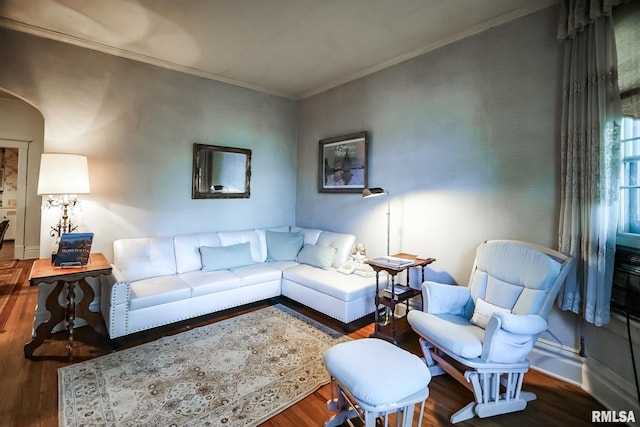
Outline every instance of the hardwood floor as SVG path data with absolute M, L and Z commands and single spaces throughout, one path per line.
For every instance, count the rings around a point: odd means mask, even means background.
M 36 361 L 23 359 L 23 346 L 30 339 L 35 306 L 37 301 L 37 289 L 29 287 L 25 273 L 25 282 L 19 290 L 19 298 L 11 313 L 5 332 L 0 333 L 0 426 L 32 426 L 52 427 L 58 424 L 57 369 L 71 363 L 66 360 L 66 337 L 61 332 L 35 350 L 35 355 L 50 355 Z M 476 419 L 458 424 L 460 426 L 510 426 L 526 427 L 531 426 L 566 425 L 575 427 L 591 425 L 591 410 L 605 409 L 581 389 L 532 370 L 526 375 L 524 388 L 537 394 L 538 399 L 530 403 L 525 411 L 483 419 Z M 448 376 L 439 376 L 432 379 L 423 422 L 424 426 L 449 426 L 449 416 L 473 399 L 468 390 Z M 326 402 L 330 397 L 330 390 L 328 385 L 263 424 L 267 427 L 286 427 L 321 426 L 330 415 L 326 407 Z M 123 341 L 121 348 L 126 348 L 156 339 L 162 335 L 173 334 L 266 306 L 270 302 L 266 302 L 228 311 L 148 332 L 138 334 Z M 88 359 L 114 351 L 106 341 L 91 345 L 81 342 L 77 336 L 75 351 L 75 362 Z M 340 331 L 341 324 L 291 301 L 283 300 L 289 306 Z M 402 348 L 419 354 L 416 336 L 411 333 L 404 336 L 401 343 Z M 349 334 L 353 339 L 366 337 L 373 331 L 370 323 Z M 387 381 L 402 381 L 381 369 L 381 387 Z M 28 272 L 31 261 L 20 261 L 20 265 Z
M 4 241 L 1 248 L 0 249 L 0 261 L 5 260 L 9 260 L 14 259 L 14 241 L 12 240 L 8 240 Z

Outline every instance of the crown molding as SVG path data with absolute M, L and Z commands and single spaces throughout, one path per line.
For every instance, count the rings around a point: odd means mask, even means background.
M 558 3 L 558 0 L 542 0 L 526 7 L 520 8 L 496 18 L 468 28 L 451 36 L 426 45 L 422 47 L 379 64 L 360 71 L 317 88 L 303 93 L 294 99 L 301 100 L 321 93 L 339 86 L 369 75 L 419 56 L 439 48 L 485 31 L 489 29 L 547 8 Z
M 316 95 L 344 84 L 367 76 L 439 48 L 477 34 L 494 27 L 538 11 L 558 3 L 558 0 L 541 0 L 477 25 L 468 28 L 462 31 L 433 43 L 428 44 L 420 48 L 349 75 L 338 79 L 318 87 L 298 94 L 294 94 L 275 90 L 232 79 L 192 67 L 185 66 L 123 49 L 110 46 L 71 35 L 20 22 L 4 17 L 0 17 L 0 26 L 13 30 L 53 40 L 152 65 L 236 86 L 271 95 L 293 100 L 301 100 Z
M 192 75 L 268 94 L 289 99 L 295 99 L 291 94 L 273 90 L 228 78 L 192 67 L 182 65 L 119 48 L 117 48 L 64 33 L 54 31 L 9 19 L 4 17 L 0 17 L 0 27 L 4 27 L 12 30 L 29 34 L 48 39 L 89 49 L 103 53 L 120 57 Z

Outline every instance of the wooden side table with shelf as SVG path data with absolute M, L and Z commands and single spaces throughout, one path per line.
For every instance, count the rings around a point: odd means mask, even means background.
M 436 261 L 434 258 L 419 258 L 414 255 L 403 253 L 399 253 L 388 257 L 383 257 L 364 261 L 373 268 L 376 274 L 375 314 L 374 331 L 369 337 L 380 338 L 391 342 L 396 345 L 399 344 L 397 340 L 399 329 L 395 322 L 402 323 L 406 323 L 406 315 L 396 318 L 395 311 L 396 306 L 404 302 L 406 305 L 406 313 L 409 309 L 409 300 L 416 296 L 422 297 L 421 289 L 410 288 L 409 281 L 409 272 L 410 268 L 417 267 L 421 268 L 422 282 L 424 282 L 424 268 L 428 265 Z M 407 272 L 407 279 L 406 286 L 410 289 L 398 295 L 395 294 L 396 287 L 395 280 L 396 275 L 406 270 Z M 390 275 L 391 294 L 388 296 L 381 291 L 379 283 L 379 274 L 382 270 Z M 382 306 L 390 312 L 390 322 L 384 325 L 380 323 L 379 307 Z M 385 262 L 384 258 L 400 261 L 399 263 Z
M 74 321 L 76 317 L 84 318 L 93 331 L 102 336 L 108 336 L 101 314 L 90 311 L 89 304 L 94 300 L 94 291 L 86 281 L 87 277 L 97 277 L 110 274 L 112 270 L 110 263 L 102 253 L 91 253 L 89 264 L 85 267 L 62 268 L 53 266 L 50 259 L 39 259 L 35 261 L 32 267 L 29 279 L 31 287 L 44 283 L 52 283 L 56 284 L 46 300 L 46 307 L 52 316 L 37 327 L 33 339 L 24 346 L 24 352 L 25 358 L 32 359 L 34 350 L 50 337 L 55 326 L 64 320 L 68 335 L 68 359 L 73 360 L 74 332 Z M 75 298 L 75 284 L 82 290 L 83 297 L 76 309 Z M 65 300 L 65 305 L 60 305 L 58 301 L 62 294 Z

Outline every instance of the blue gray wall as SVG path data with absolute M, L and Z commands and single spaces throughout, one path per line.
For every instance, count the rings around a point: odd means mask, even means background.
M 91 194 L 83 197 L 83 210 L 78 219 L 81 231 L 95 231 L 95 249 L 111 256 L 113 240 L 121 237 L 158 236 L 209 230 L 243 229 L 295 223 L 296 149 L 297 105 L 293 101 L 125 59 L 0 28 L 0 87 L 36 106 L 44 117 L 44 151 L 86 154 L 89 159 Z M 227 200 L 191 200 L 192 146 L 194 142 L 253 149 L 251 198 Z M 58 220 L 55 211 L 43 211 L 40 256 L 46 256 L 53 242 L 47 230 Z M 36 190 L 33 185 L 29 191 L 34 195 Z M 38 163 L 29 165 L 37 170 Z
M 559 131 L 562 49 L 555 37 L 556 9 L 551 8 L 490 30 L 302 101 L 300 107 L 296 216 L 297 224 L 354 232 L 366 245 L 373 256 L 386 250 L 386 205 L 383 198 L 363 200 L 358 194 L 323 194 L 316 191 L 317 147 L 320 139 L 363 130 L 370 132 L 369 185 L 387 188 L 391 195 L 391 252 L 403 251 L 427 255 L 439 258 L 432 270 L 448 274 L 461 283 L 466 282 L 476 245 L 484 239 L 505 238 L 526 240 L 556 248 L 559 189 Z

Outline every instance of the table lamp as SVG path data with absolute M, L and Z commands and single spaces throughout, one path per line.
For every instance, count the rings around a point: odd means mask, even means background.
M 72 224 L 69 214 L 78 202 L 77 194 L 90 194 L 90 189 L 88 173 L 88 164 L 86 156 L 73 154 L 43 153 L 41 157 L 40 169 L 37 192 L 38 195 L 48 195 L 47 199 L 43 200 L 43 208 L 61 207 L 61 216 L 56 225 L 51 227 L 50 236 L 59 237 L 64 233 L 70 233 L 76 230 L 79 226 Z

